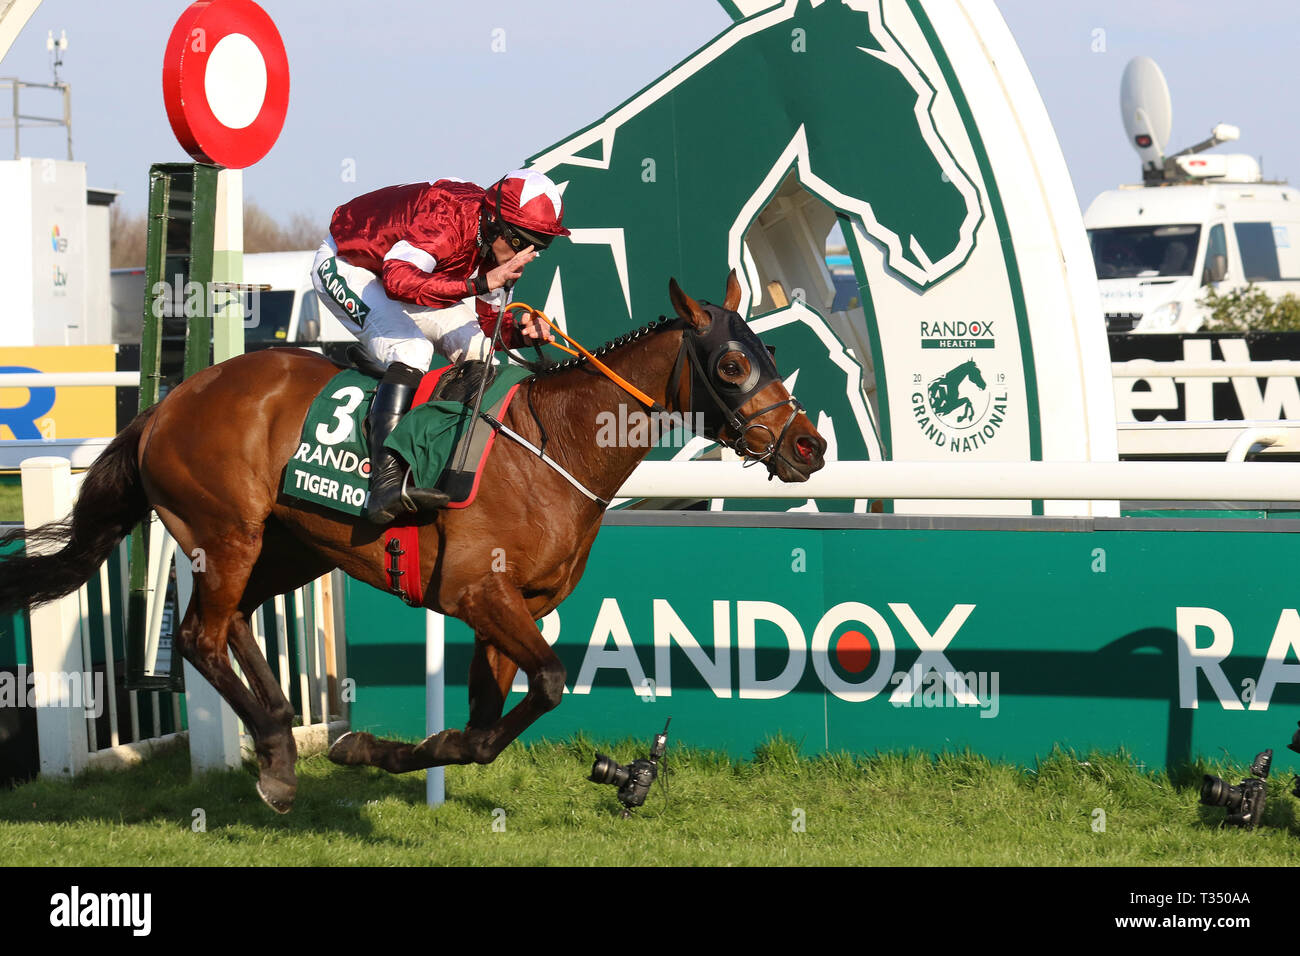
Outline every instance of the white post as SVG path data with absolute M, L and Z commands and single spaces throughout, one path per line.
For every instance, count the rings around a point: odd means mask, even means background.
M 147 578 L 149 587 L 146 598 L 146 612 L 147 627 L 145 649 L 145 673 L 149 675 L 157 674 L 161 647 L 161 632 L 166 603 L 166 597 L 174 555 L 177 548 L 176 543 L 166 530 L 157 514 L 151 512 L 150 519 Z M 171 653 L 177 652 L 174 640 Z M 173 630 L 178 626 L 178 622 L 173 622 Z M 179 611 L 184 614 L 184 604 Z M 155 724 L 155 732 L 160 729 Z
M 442 615 L 433 611 L 426 611 L 426 733 L 431 736 L 445 729 L 444 699 L 445 668 L 444 619 Z M 445 799 L 444 767 L 435 767 L 426 771 L 426 798 L 429 806 L 434 807 L 441 805 Z
M 207 770 L 241 767 L 238 725 L 236 715 L 211 685 L 189 662 L 184 661 L 185 694 L 188 717 L 188 735 L 192 771 L 196 773 Z M 190 557 L 176 547 L 177 598 L 178 612 L 175 628 L 179 629 L 193 592 L 193 570 Z M 173 636 L 173 653 L 178 653 L 176 640 Z
M 37 680 L 52 691 L 70 686 L 72 679 L 82 681 L 85 670 L 81 639 L 81 622 L 78 595 L 74 593 L 30 611 L 32 666 Z M 43 699 L 37 695 L 37 731 L 41 774 L 46 776 L 77 773 L 87 765 L 89 755 L 88 736 L 82 700 Z M 37 457 L 21 462 L 21 473 L 24 525 L 29 530 L 70 514 L 73 499 L 70 461 L 61 458 Z M 36 554 L 57 551 L 52 545 L 28 545 L 29 552 Z
M 116 697 L 116 679 L 112 635 L 112 616 L 111 612 L 109 562 L 105 561 L 101 566 L 99 573 L 102 626 L 104 638 L 105 658 L 105 683 L 110 731 L 110 746 L 117 747 L 120 743 L 120 731 Z
M 214 231 L 213 282 L 241 283 L 243 278 L 243 170 L 223 169 L 218 174 Z M 218 298 L 220 307 L 214 310 L 213 323 L 213 359 L 217 363 L 244 352 L 244 317 L 241 295 L 232 294 Z
M 300 699 L 300 714 L 302 725 L 307 727 L 311 722 L 311 699 L 309 678 L 310 664 L 307 654 L 306 627 L 310 618 L 306 606 L 310 588 L 304 587 L 293 591 L 295 610 L 294 618 L 296 641 Z
M 330 719 L 329 706 L 329 682 L 326 664 L 326 636 L 324 610 L 323 578 L 318 578 L 311 584 L 313 632 L 314 674 L 317 684 L 317 695 L 319 702 L 319 723 L 328 724 Z
M 286 700 L 291 700 L 289 677 L 289 658 L 287 646 L 287 615 L 285 597 L 282 593 L 274 597 L 272 602 L 274 619 L 281 690 Z

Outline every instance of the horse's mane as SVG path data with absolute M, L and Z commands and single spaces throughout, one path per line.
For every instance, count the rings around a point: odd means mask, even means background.
M 667 317 L 661 316 L 657 321 L 623 334 L 590 351 L 599 358 L 621 347 L 646 336 L 682 326 L 681 320 L 675 316 Z M 579 356 L 538 369 L 533 377 L 541 377 L 587 365 L 588 359 L 584 356 Z

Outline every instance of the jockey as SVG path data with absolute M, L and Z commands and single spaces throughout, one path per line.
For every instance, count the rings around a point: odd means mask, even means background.
M 509 291 L 527 264 L 557 236 L 567 236 L 559 190 L 547 176 L 532 170 L 514 170 L 487 189 L 456 179 L 388 187 L 365 194 L 337 208 L 332 216 L 329 235 L 315 256 L 312 284 L 327 307 L 387 369 L 374 396 L 369 415 L 370 491 L 364 517 L 384 526 L 403 513 L 440 508 L 449 500 L 440 490 L 410 488 L 406 465 L 383 444 L 411 403 L 422 375 L 429 369 L 435 351 L 457 364 L 469 360 L 490 361 L 490 343 L 501 309 L 508 303 Z M 554 337 L 530 314 L 518 326 L 509 314 L 501 320 L 500 346 L 509 349 Z

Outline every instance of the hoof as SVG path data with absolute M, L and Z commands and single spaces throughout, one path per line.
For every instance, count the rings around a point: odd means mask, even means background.
M 261 798 L 271 809 L 280 814 L 287 814 L 292 808 L 296 794 L 296 781 L 287 782 L 263 776 L 259 778 L 256 787 L 258 793 Z
M 361 765 L 367 762 L 366 758 L 375 739 L 371 734 L 364 732 L 349 732 L 338 738 L 330 748 L 327 755 L 332 762 L 341 765 Z

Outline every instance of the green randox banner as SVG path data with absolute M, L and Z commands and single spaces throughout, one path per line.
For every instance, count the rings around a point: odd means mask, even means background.
M 994 758 L 1030 762 L 1059 746 L 1079 751 L 1124 749 L 1153 766 L 1227 752 L 1242 761 L 1268 746 L 1281 753 L 1300 717 L 1300 588 L 1294 572 L 1300 552 L 1300 523 L 1288 520 L 973 518 L 782 515 L 783 527 L 744 527 L 754 516 L 728 513 L 651 516 L 624 513 L 607 519 L 577 591 L 540 625 L 567 668 L 566 694 L 560 707 L 537 722 L 524 739 L 585 733 L 599 738 L 648 737 L 671 715 L 677 741 L 743 755 L 777 732 L 801 740 L 804 753 L 971 749 Z M 423 736 L 423 614 L 354 583 L 347 598 L 350 675 L 358 681 L 353 728 L 409 737 Z M 467 713 L 465 685 L 474 636 L 462 623 L 446 620 L 447 726 L 463 726 Z

